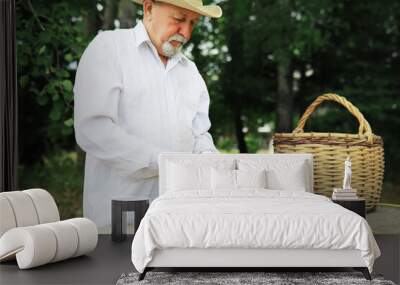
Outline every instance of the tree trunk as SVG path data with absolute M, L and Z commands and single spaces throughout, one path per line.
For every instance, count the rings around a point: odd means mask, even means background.
M 114 21 L 116 18 L 117 14 L 118 0 L 107 0 L 105 1 L 104 14 L 103 24 L 102 26 L 103 30 L 107 30 L 114 29 Z
M 240 108 L 234 108 L 234 115 L 235 131 L 238 147 L 240 153 L 248 153 L 248 150 L 247 145 L 245 141 L 245 135 L 243 131 L 243 123 L 241 117 L 241 113 Z
M 245 134 L 243 131 L 244 125 L 242 119 L 241 99 L 245 97 L 245 91 L 237 86 L 242 79 L 242 64 L 244 61 L 243 45 L 244 45 L 243 39 L 244 27 L 236 23 L 244 22 L 243 15 L 247 15 L 243 11 L 247 6 L 248 4 L 242 0 L 235 0 L 230 3 L 231 5 L 224 11 L 227 22 L 227 44 L 232 60 L 224 66 L 224 96 L 233 114 L 234 125 L 238 148 L 240 153 L 247 153 L 248 151 L 247 145 L 245 139 Z
M 95 5 L 90 9 L 88 9 L 84 14 L 83 12 L 84 26 L 84 35 L 90 38 L 94 37 L 97 33 L 101 26 L 101 24 L 96 6 Z
M 135 26 L 136 24 L 136 10 L 137 12 L 136 5 L 130 0 L 120 0 L 118 11 L 118 18 L 120 22 L 120 28 L 131 28 Z
M 290 60 L 281 60 L 278 64 L 277 68 L 278 78 L 278 88 L 276 104 L 277 119 L 276 132 L 292 132 L 293 108 L 293 98 L 292 94 L 291 85 Z

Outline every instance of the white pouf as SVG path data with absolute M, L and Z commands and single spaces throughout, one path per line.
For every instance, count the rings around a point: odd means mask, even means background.
M 0 262 L 9 260 L 16 259 L 20 269 L 26 269 L 83 255 L 95 249 L 98 239 L 98 233 L 96 225 L 90 220 L 85 218 L 77 218 L 61 221 L 59 221 L 59 213 L 55 202 L 52 196 L 46 191 L 42 189 L 29 189 L 31 190 L 8 192 L 0 193 Z

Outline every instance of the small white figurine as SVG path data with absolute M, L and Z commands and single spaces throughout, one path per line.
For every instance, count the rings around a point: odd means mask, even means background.
M 345 162 L 344 178 L 343 181 L 343 189 L 346 190 L 351 190 L 351 177 L 352 175 L 351 164 L 352 166 L 351 162 L 350 157 L 347 157 L 346 161 Z

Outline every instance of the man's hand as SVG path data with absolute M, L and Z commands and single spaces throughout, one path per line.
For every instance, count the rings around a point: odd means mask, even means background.
M 133 173 L 131 177 L 135 180 L 141 180 L 146 179 L 155 178 L 159 176 L 159 170 L 154 168 L 147 167 L 145 168 L 139 169 L 139 170 Z

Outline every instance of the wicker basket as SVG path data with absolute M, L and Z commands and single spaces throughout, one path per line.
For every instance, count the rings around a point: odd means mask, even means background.
M 370 211 L 376 206 L 380 199 L 384 170 L 384 157 L 383 142 L 381 137 L 374 135 L 369 124 L 357 108 L 344 98 L 335 94 L 325 94 L 317 98 L 307 109 L 300 120 L 298 125 L 292 133 L 276 133 L 273 138 L 274 150 L 277 153 L 311 153 L 314 157 L 314 193 L 322 194 L 331 198 L 333 187 L 341 188 L 343 184 L 344 162 L 347 157 L 350 157 L 352 162 L 352 188 L 355 188 L 359 197 L 366 199 L 367 210 Z M 358 119 L 359 125 L 358 134 L 304 132 L 304 125 L 317 106 L 325 101 L 334 101 L 342 105 L 354 116 Z

